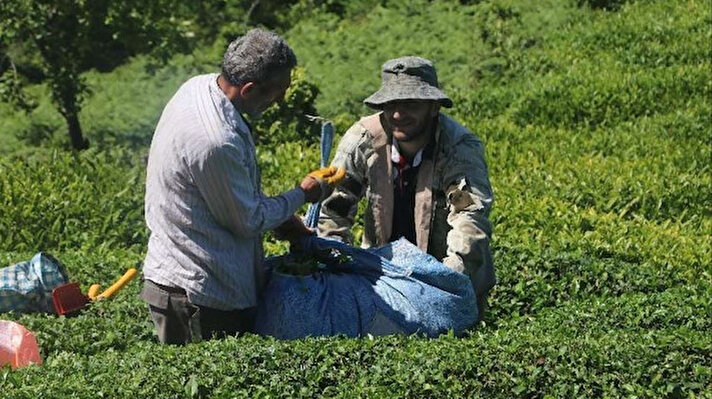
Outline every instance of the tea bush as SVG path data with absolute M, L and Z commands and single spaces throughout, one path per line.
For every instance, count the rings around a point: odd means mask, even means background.
M 137 155 L 127 150 L 119 150 L 108 152 L 87 151 L 78 155 L 55 151 L 42 153 L 32 158 L 3 160 L 0 164 L 0 229 L 3 233 L 0 239 L 0 248 L 5 251 L 38 251 L 48 248 L 64 249 L 73 248 L 128 248 L 144 246 L 147 238 L 143 215 L 143 194 L 144 168 Z

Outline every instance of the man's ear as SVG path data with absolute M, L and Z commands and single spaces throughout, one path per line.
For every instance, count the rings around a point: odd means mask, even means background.
M 241 98 L 249 98 L 255 92 L 256 88 L 255 83 L 253 82 L 246 82 L 239 87 L 239 93 Z

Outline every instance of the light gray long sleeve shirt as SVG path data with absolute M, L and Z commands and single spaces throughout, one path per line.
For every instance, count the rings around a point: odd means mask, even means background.
M 297 188 L 269 198 L 262 193 L 254 143 L 248 126 L 217 84 L 218 73 L 193 77 L 184 83 L 165 107 L 154 134 L 148 159 L 145 204 L 145 215 L 150 234 L 148 249 L 143 268 L 144 278 L 163 285 L 184 288 L 191 303 L 226 310 L 241 309 L 256 306 L 258 291 L 264 281 L 264 271 L 262 267 L 262 233 L 284 223 L 305 201 L 303 190 Z

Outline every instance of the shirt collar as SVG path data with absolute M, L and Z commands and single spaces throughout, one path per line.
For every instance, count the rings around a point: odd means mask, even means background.
M 251 133 L 251 129 L 240 113 L 228 98 L 219 86 L 217 82 L 219 74 L 211 74 L 210 93 L 212 98 L 225 122 L 234 130 L 247 133 Z
M 399 162 L 401 155 L 398 148 L 397 141 L 394 139 L 391 148 L 391 158 L 392 162 L 397 163 Z M 416 154 L 412 161 L 410 165 L 412 167 L 418 167 L 422 161 L 423 153 L 424 149 L 422 147 Z

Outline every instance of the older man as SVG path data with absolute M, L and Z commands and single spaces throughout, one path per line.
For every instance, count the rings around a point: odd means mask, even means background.
M 221 73 L 196 76 L 184 83 L 166 106 L 155 131 L 148 159 L 145 204 L 145 214 L 150 236 L 143 271 L 145 280 L 141 296 L 147 303 L 161 342 L 180 344 L 209 338 L 214 335 L 230 335 L 250 330 L 259 289 L 265 280 L 262 266 L 262 232 L 274 229 L 285 238 L 309 232 L 293 213 L 306 202 L 316 202 L 331 190 L 326 181 L 330 172 L 310 173 L 297 187 L 279 195 L 269 197 L 262 193 L 252 133 L 241 113 L 259 114 L 272 104 L 282 99 L 290 83 L 290 72 L 296 64 L 296 57 L 284 40 L 273 33 L 262 30 L 252 30 L 231 43 L 225 53 Z
M 360 199 L 366 195 L 368 203 L 364 217 L 363 247 L 379 246 L 403 236 L 448 266 L 469 276 L 478 297 L 478 316 L 482 318 L 487 294 L 496 281 L 489 245 L 492 229 L 488 216 L 493 200 L 482 142 L 464 127 L 440 112 L 440 106 L 451 107 L 453 103 L 439 88 L 436 71 L 431 61 L 418 57 L 408 56 L 387 61 L 382 68 L 382 87 L 363 102 L 380 112 L 361 119 L 344 134 L 332 164 L 346 169 L 347 177 L 323 204 L 319 227 L 320 235 L 339 238 L 348 242 L 352 240 L 350 231 Z

